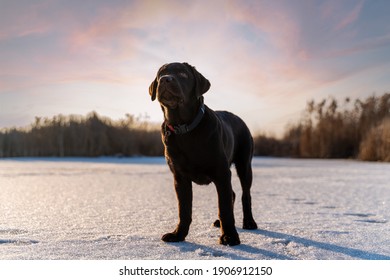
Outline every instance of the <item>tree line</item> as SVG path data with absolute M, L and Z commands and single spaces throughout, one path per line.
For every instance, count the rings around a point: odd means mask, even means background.
M 390 93 L 386 93 L 381 96 L 371 96 L 364 100 L 347 98 L 341 102 L 332 97 L 316 102 L 312 100 L 308 102 L 305 110 L 300 120 L 296 123 L 289 125 L 281 139 L 264 135 L 258 135 L 254 138 L 255 142 L 255 154 L 267 156 L 282 156 L 306 158 L 350 158 L 371 161 L 385 161 L 390 162 Z
M 258 156 L 270 156 L 312 158 L 350 158 L 374 161 L 390 161 L 390 92 L 380 96 L 371 96 L 364 100 L 347 98 L 341 102 L 331 97 L 317 102 L 313 100 L 309 101 L 299 121 L 287 127 L 282 138 L 271 137 L 264 134 L 259 134 L 254 137 L 255 149 L 254 154 Z M 144 118 L 138 118 L 128 114 L 122 119 L 114 121 L 106 117 L 100 116 L 95 112 L 91 112 L 86 117 L 73 115 L 67 116 L 59 115 L 52 118 L 36 117 L 32 124 L 24 128 L 8 128 L 0 130 L 0 157 L 53 157 L 75 156 L 84 157 L 109 156 L 162 156 L 163 154 L 159 125 L 150 123 Z
M 158 127 L 146 121 L 128 114 L 125 118 L 118 121 L 114 121 L 106 117 L 99 116 L 96 112 L 91 112 L 85 117 L 72 115 L 68 116 L 59 115 L 52 118 L 46 118 L 36 117 L 34 122 L 28 128 L 17 128 L 3 129 L 0 133 L 0 157 L 49 157 L 56 156 L 60 157 L 69 156 L 85 157 L 108 156 L 134 156 L 138 155 L 153 156 L 158 156 L 163 154 L 163 148 Z

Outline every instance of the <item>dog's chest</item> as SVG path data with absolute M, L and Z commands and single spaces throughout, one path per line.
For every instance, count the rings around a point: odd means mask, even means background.
M 201 152 L 195 148 L 191 149 L 183 149 L 176 143 L 170 143 L 173 145 L 166 145 L 165 148 L 166 149 L 165 154 L 169 166 L 172 172 L 190 178 L 194 182 L 201 185 L 208 184 L 212 182 L 212 171 L 208 167 L 204 160 L 202 160 Z

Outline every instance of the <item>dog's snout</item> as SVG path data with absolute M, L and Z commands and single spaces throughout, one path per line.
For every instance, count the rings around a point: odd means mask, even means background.
M 170 75 L 163 75 L 165 76 L 161 76 L 159 80 L 160 83 L 169 83 L 173 81 L 173 77 Z

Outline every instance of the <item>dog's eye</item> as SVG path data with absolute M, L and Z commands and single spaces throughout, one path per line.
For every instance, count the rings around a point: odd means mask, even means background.
M 180 72 L 178 75 L 181 77 L 186 78 L 188 78 L 188 74 L 184 72 Z

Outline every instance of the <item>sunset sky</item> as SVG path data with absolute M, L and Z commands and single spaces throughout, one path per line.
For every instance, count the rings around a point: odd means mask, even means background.
M 125 114 L 148 115 L 151 121 L 161 122 L 163 115 L 157 102 L 151 102 L 148 89 L 159 67 L 164 63 L 176 61 L 189 63 L 211 81 L 211 88 L 205 95 L 205 103 L 213 109 L 229 110 L 242 117 L 254 132 L 265 131 L 280 134 L 286 124 L 298 119 L 308 100 L 320 100 L 331 95 L 341 100 L 348 96 L 352 98 L 364 98 L 375 93 L 379 95 L 390 91 L 390 0 L 349 0 L 311 1 L 307 0 L 245 1 L 190 1 L 168 0 L 164 1 L 88 0 L 0 0 L 0 127 L 24 126 L 34 121 L 35 116 L 49 117 L 59 114 L 86 114 L 93 111 L 113 119 L 124 118 Z

